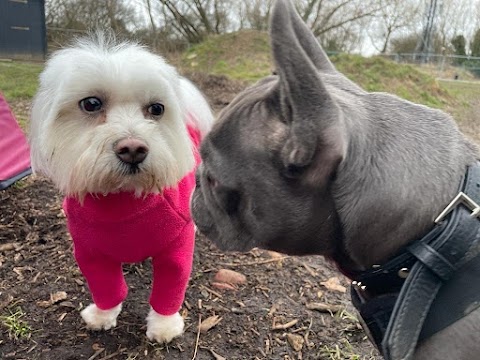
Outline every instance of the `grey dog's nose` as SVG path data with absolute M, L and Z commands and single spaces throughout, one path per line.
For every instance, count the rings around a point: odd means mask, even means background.
M 149 149 L 147 145 L 143 142 L 137 139 L 130 138 L 126 138 L 121 140 L 114 145 L 114 151 L 119 159 L 123 162 L 128 164 L 135 165 L 142 163 L 145 159 L 148 153 Z

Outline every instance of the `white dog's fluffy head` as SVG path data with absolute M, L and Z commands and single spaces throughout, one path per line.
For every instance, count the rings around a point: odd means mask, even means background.
M 185 110 L 182 105 L 180 78 L 175 69 L 158 56 L 138 45 L 130 43 L 117 43 L 102 34 L 87 39 L 79 40 L 74 46 L 54 53 L 40 77 L 40 86 L 33 105 L 30 131 L 32 163 L 33 171 L 42 173 L 51 178 L 62 192 L 68 195 L 82 198 L 87 193 L 107 193 L 120 191 L 134 191 L 138 194 L 161 191 L 164 187 L 173 186 L 193 168 L 194 162 L 191 145 L 184 122 Z M 118 147 L 122 141 L 128 144 L 141 144 L 140 151 L 145 158 L 142 162 L 135 161 L 131 163 L 122 161 Z

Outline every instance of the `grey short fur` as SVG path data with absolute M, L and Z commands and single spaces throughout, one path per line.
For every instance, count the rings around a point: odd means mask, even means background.
M 288 0 L 277 0 L 271 15 L 270 34 L 277 76 L 267 77 L 238 95 L 221 113 L 217 122 L 201 148 L 203 163 L 198 171 L 198 185 L 192 200 L 193 215 L 198 228 L 223 250 L 247 250 L 257 247 L 293 254 L 320 254 L 351 270 L 362 270 L 384 262 L 407 243 L 424 235 L 434 225 L 433 220 L 455 195 L 466 167 L 478 159 L 477 148 L 462 135 L 453 119 L 443 112 L 409 102 L 387 93 L 368 93 L 336 70 Z M 480 311 L 478 310 L 419 345 L 414 359 L 452 359 L 459 360 L 480 358 Z

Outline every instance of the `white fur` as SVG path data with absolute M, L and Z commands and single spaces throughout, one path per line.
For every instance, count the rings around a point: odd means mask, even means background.
M 122 303 L 113 308 L 106 310 L 102 310 L 98 308 L 95 304 L 91 304 L 81 311 L 81 315 L 86 324 L 88 329 L 95 330 L 108 330 L 118 325 L 116 320 L 122 309 Z
M 147 320 L 147 330 L 146 334 L 148 338 L 152 341 L 156 341 L 160 343 L 166 343 L 170 342 L 173 338 L 179 336 L 183 333 L 184 327 L 184 321 L 179 312 L 169 316 L 160 315 L 151 308 L 146 320 Z
M 105 35 L 99 34 L 94 38 L 80 40 L 72 47 L 61 50 L 53 54 L 41 75 L 39 89 L 33 103 L 30 134 L 32 169 L 36 172 L 48 176 L 65 195 L 78 197 L 81 201 L 87 192 L 104 194 L 121 191 L 135 191 L 138 195 L 154 192 L 160 192 L 163 188 L 174 185 L 194 167 L 194 159 L 185 124 L 190 120 L 203 136 L 209 131 L 214 119 L 208 104 L 197 88 L 186 79 L 178 75 L 174 67 L 166 63 L 164 59 L 133 43 L 119 43 Z M 180 315 L 162 316 L 152 309 L 147 318 L 148 326 L 147 337 L 163 343 L 183 333 L 184 322 Z M 114 151 L 114 144 L 125 138 L 133 138 L 141 141 L 150 148 L 146 159 L 139 165 L 140 171 L 135 174 L 125 174 L 124 167 Z M 94 330 L 109 329 L 116 326 L 116 320 L 121 310 L 121 304 L 109 310 L 101 310 L 94 303 L 82 310 L 81 315 L 89 328 Z M 88 97 L 97 97 L 103 101 L 104 109 L 96 115 L 89 114 L 80 109 L 79 102 Z M 152 117 L 146 110 L 153 102 L 165 105 L 165 112 L 161 118 Z
M 40 77 L 40 87 L 33 104 L 30 130 L 32 167 L 36 173 L 42 173 L 51 178 L 64 194 L 82 198 L 87 192 L 108 193 L 123 190 L 134 190 L 137 194 L 159 192 L 165 187 L 174 185 L 193 168 L 194 161 L 189 140 L 185 129 L 186 113 L 193 113 L 198 129 L 204 134 L 209 130 L 213 122 L 213 116 L 206 101 L 194 85 L 180 75 L 161 57 L 153 54 L 141 46 L 130 43 L 116 43 L 102 35 L 93 40 L 81 40 L 73 47 L 55 52 Z M 141 171 L 135 176 L 124 176 L 121 165 L 113 150 L 113 144 L 126 137 L 136 138 L 146 143 L 150 150 L 148 156 L 140 166 Z M 100 114 L 93 116 L 82 111 L 79 106 L 79 101 L 92 95 L 103 100 L 105 110 Z M 155 101 L 165 105 L 165 113 L 159 120 L 146 116 L 146 108 Z

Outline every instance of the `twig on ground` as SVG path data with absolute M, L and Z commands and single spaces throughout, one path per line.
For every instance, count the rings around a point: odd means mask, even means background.
M 212 349 L 205 347 L 199 347 L 202 349 L 207 350 L 211 353 L 215 360 L 226 360 L 226 358 L 218 354 Z
M 311 276 L 316 277 L 318 277 L 318 274 L 308 265 L 304 263 L 302 263 L 303 266 Z
M 310 318 L 310 322 L 307 330 L 304 335 L 305 343 L 308 347 L 309 342 L 308 339 L 311 329 L 313 322 L 313 318 Z
M 105 349 L 103 348 L 101 348 L 97 350 L 92 356 L 87 359 L 89 360 L 93 360 L 99 356 Z
M 106 360 L 111 359 L 115 357 L 121 353 L 122 352 L 118 351 L 116 352 L 111 354 L 100 359 L 101 360 Z
M 308 303 L 306 304 L 306 308 L 310 310 L 316 310 L 322 312 L 336 313 L 342 310 L 343 310 L 343 306 L 339 305 L 334 305 L 318 302 L 316 303 Z
M 281 261 L 286 259 L 290 257 L 289 256 L 285 256 L 283 257 L 277 258 L 260 261 L 256 261 L 243 263 L 219 263 L 219 265 L 224 266 L 234 267 L 245 266 L 252 266 L 266 264 L 270 263 L 275 262 Z
M 199 345 L 200 331 L 201 328 L 200 327 L 202 322 L 201 319 L 201 314 L 199 314 L 198 325 L 196 340 L 195 344 L 194 353 L 192 359 L 193 360 L 195 360 L 197 353 Z
M 298 319 L 296 319 L 284 324 L 276 324 L 274 323 L 272 327 L 272 330 L 284 330 L 289 328 L 295 325 L 298 321 Z
M 210 293 L 218 297 L 219 298 L 223 298 L 223 297 L 220 293 L 216 292 L 213 290 L 203 285 L 200 285 L 200 288 L 205 290 Z

